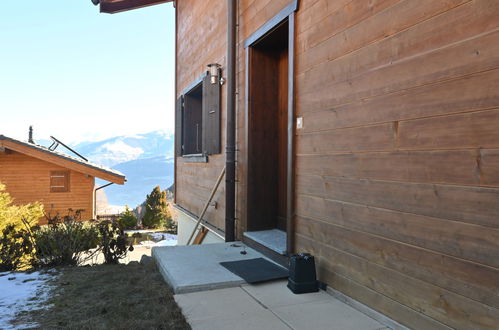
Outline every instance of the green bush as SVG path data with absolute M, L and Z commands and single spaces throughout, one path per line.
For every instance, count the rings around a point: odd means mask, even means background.
M 99 223 L 81 221 L 81 210 L 74 211 L 69 210 L 67 215 L 63 217 L 57 215 L 48 219 L 48 225 L 43 226 L 33 225 L 31 219 L 21 218 L 21 223 L 9 223 L 0 228 L 0 271 L 25 270 L 32 267 L 79 266 L 96 256 L 101 251 L 104 255 L 106 263 L 117 263 L 126 256 L 128 251 L 133 251 L 133 246 L 127 246 L 127 238 L 121 225 L 116 221 L 106 221 Z
M 131 211 L 127 205 L 126 208 L 124 212 L 120 214 L 120 215 L 117 221 L 120 226 L 125 230 L 135 229 L 137 226 L 138 220 L 137 218 L 132 211 L 132 209 Z
M 86 252 L 89 250 L 94 249 L 99 245 L 99 234 L 95 224 L 82 222 L 80 218 L 81 210 L 73 211 L 69 210 L 68 214 L 62 218 L 58 215 L 49 219 L 49 225 L 37 228 L 32 231 L 35 249 L 35 258 L 33 265 L 37 267 L 70 266 L 77 266 L 92 258 L 97 252 L 97 250 L 92 251 L 93 253 Z
M 13 200 L 9 193 L 5 189 L 7 188 L 0 181 L 0 232 L 9 225 L 13 225 L 17 229 L 25 229 L 25 225 L 24 222 L 26 222 L 31 226 L 36 225 L 38 221 L 43 215 L 43 205 L 38 202 L 21 205 L 13 205 Z
M 106 265 L 107 264 L 117 264 L 119 260 L 125 258 L 128 252 L 129 251 L 133 251 L 133 246 L 128 244 L 126 235 L 123 229 L 118 222 L 106 220 L 99 223 L 97 227 L 100 235 L 100 247 L 104 255 Z
M 0 238 L 0 272 L 8 271 L 23 270 L 29 268 L 32 260 L 33 250 L 34 249 L 33 242 L 30 236 L 30 231 L 23 229 L 17 229 L 13 224 L 7 226 L 2 230 Z
M 29 267 L 33 253 L 33 242 L 30 233 L 30 228 L 36 225 L 38 221 L 43 215 L 43 205 L 39 202 L 22 205 L 13 205 L 13 200 L 8 192 L 5 191 L 5 186 L 0 182 L 0 271 L 23 270 Z

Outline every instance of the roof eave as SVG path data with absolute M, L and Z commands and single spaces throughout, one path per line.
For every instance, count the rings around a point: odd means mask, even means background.
M 0 146 L 11 150 L 19 152 L 38 159 L 64 167 L 108 181 L 116 184 L 123 185 L 126 181 L 126 176 L 118 174 L 104 168 L 94 166 L 71 158 L 63 154 L 51 152 L 50 150 L 41 149 L 40 147 L 4 136 L 5 135 L 0 135 Z M 44 157 L 40 155 L 46 155 Z
M 100 13 L 107 13 L 112 14 L 121 12 L 140 8 L 160 4 L 170 2 L 174 0 L 100 0 Z

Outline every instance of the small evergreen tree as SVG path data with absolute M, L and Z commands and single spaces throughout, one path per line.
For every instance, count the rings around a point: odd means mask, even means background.
M 137 218 L 131 209 L 126 205 L 125 211 L 121 213 L 118 219 L 118 223 L 124 230 L 135 229 L 139 220 Z
M 146 208 L 142 223 L 145 228 L 152 228 L 171 227 L 172 223 L 171 215 L 168 209 L 167 196 L 166 192 L 162 191 L 159 186 L 156 186 L 151 193 L 152 194 L 147 195 L 145 206 Z

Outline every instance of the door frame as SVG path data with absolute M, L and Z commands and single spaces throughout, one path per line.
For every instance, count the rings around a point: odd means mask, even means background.
M 250 64 L 251 47 L 278 27 L 285 21 L 288 20 L 288 91 L 287 102 L 288 106 L 287 117 L 287 160 L 286 165 L 287 169 L 286 188 L 286 254 L 289 256 L 294 250 L 294 164 L 295 140 L 294 135 L 295 131 L 294 126 L 295 105 L 294 92 L 295 62 L 295 13 L 298 9 L 298 0 L 293 0 L 287 6 L 244 41 L 245 55 L 245 127 L 246 153 L 246 164 L 249 164 L 250 155 L 249 148 L 249 75 Z M 246 197 L 248 197 L 250 180 L 248 170 L 246 173 Z M 249 205 L 246 205 L 246 221 L 249 221 L 248 213 Z M 247 204 L 248 198 L 245 199 Z

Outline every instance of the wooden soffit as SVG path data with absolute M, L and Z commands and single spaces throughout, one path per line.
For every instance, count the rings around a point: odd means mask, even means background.
M 100 0 L 100 12 L 105 13 L 116 13 L 144 7 L 154 5 L 170 2 L 174 0 Z

